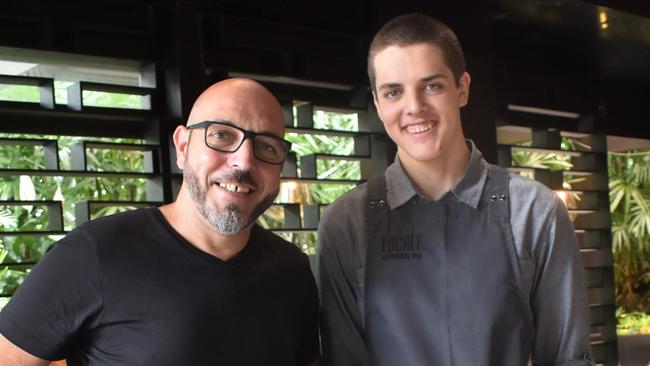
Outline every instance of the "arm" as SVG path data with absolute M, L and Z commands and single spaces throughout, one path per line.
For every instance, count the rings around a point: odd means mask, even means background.
M 4 337 L 5 336 L 0 335 L 0 365 L 30 366 L 46 366 L 51 362 L 31 355 L 15 345 Z
M 355 252 L 357 235 L 353 223 L 342 213 L 350 210 L 342 205 L 335 205 L 327 209 L 320 224 L 318 233 L 319 239 L 318 259 L 319 279 L 321 302 L 321 335 L 324 364 L 330 366 L 367 365 L 367 355 L 363 333 L 363 327 L 355 288 L 359 287 L 359 282 L 352 264 Z M 363 216 L 363 210 L 354 212 Z
M 555 204 L 540 235 L 542 239 L 538 244 L 539 251 L 535 253 L 536 264 L 534 288 L 530 298 L 536 330 L 532 355 L 533 365 L 589 366 L 594 364 L 590 359 L 590 324 L 586 290 L 580 253 L 574 230 L 565 207 L 558 198 L 554 196 Z

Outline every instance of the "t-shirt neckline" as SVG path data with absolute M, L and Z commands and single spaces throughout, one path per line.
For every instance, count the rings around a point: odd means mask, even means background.
M 152 214 L 163 226 L 177 241 L 179 245 L 193 254 L 199 256 L 204 259 L 221 265 L 232 266 L 236 265 L 242 262 L 252 254 L 249 254 L 253 251 L 258 233 L 258 228 L 256 222 L 251 229 L 251 234 L 245 246 L 233 257 L 225 261 L 217 257 L 198 248 L 186 239 L 177 231 L 173 227 L 166 219 L 158 207 L 147 208 Z

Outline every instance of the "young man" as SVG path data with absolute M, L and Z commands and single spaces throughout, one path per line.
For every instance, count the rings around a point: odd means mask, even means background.
M 186 126 L 179 126 L 173 136 L 177 151 L 177 164 L 183 171 L 184 180 L 176 202 L 159 208 L 142 209 L 95 220 L 79 227 L 54 245 L 37 265 L 0 315 L 0 365 L 46 365 L 49 360 L 66 358 L 69 365 L 309 365 L 318 353 L 317 319 L 318 315 L 317 289 L 306 256 L 296 247 L 254 224 L 257 217 L 271 204 L 279 189 L 281 167 L 291 144 L 283 139 L 284 126 L 281 106 L 268 90 L 250 79 L 229 79 L 213 85 L 196 100 Z
M 426 365 L 525 366 L 531 357 L 534 365 L 593 365 L 589 359 L 589 326 L 587 300 L 579 251 L 566 209 L 554 193 L 542 185 L 485 162 L 473 142 L 464 139 L 459 111 L 468 101 L 470 81 L 459 42 L 449 27 L 426 15 L 409 14 L 391 20 L 376 34 L 369 49 L 368 70 L 375 106 L 387 132 L 398 148 L 397 158 L 384 174 L 346 194 L 326 210 L 319 229 L 319 263 L 322 306 L 322 339 L 326 365 L 419 366 Z

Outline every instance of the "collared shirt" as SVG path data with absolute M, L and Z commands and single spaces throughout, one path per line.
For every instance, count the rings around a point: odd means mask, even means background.
M 533 362 L 540 365 L 591 365 L 587 359 L 589 351 L 589 321 L 586 292 L 583 281 L 581 261 L 575 235 L 565 207 L 556 195 L 545 186 L 511 173 L 509 187 L 510 223 L 515 249 L 519 258 L 530 259 L 530 265 L 519 269 L 523 276 L 530 278 L 529 299 L 534 325 L 533 344 L 529 345 Z M 319 228 L 319 274 L 323 316 L 322 331 L 325 359 L 328 364 L 338 366 L 367 364 L 366 343 L 367 336 L 359 309 L 358 287 L 363 285 L 364 279 L 358 268 L 358 258 L 365 251 L 366 233 L 364 216 L 366 203 L 366 185 L 361 185 L 327 208 Z M 474 209 L 478 207 L 486 182 L 488 165 L 470 140 L 471 155 L 463 175 L 450 191 L 441 198 L 456 200 Z M 437 201 L 431 201 L 417 192 L 397 157 L 394 163 L 386 170 L 387 198 L 389 208 L 394 211 L 413 200 L 434 206 Z M 483 272 L 486 268 L 466 268 L 465 270 Z M 403 337 L 414 337 L 414 334 L 399 334 Z M 436 326 L 435 322 L 423 326 Z M 410 305 L 405 298 L 404 306 Z
M 465 203 L 469 206 L 476 209 L 479 203 L 487 175 L 487 163 L 482 159 L 482 155 L 478 149 L 474 146 L 473 142 L 469 141 L 471 152 L 470 158 L 462 177 L 449 191 L 457 199 Z M 410 179 L 404 170 L 397 155 L 393 163 L 388 167 L 385 174 L 387 182 L 387 198 L 390 209 L 394 209 L 404 204 L 412 198 L 417 196 L 420 199 L 427 199 L 415 189 Z

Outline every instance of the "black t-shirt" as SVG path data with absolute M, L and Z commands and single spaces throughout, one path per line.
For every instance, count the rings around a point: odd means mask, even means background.
M 307 257 L 295 246 L 255 225 L 250 240 L 239 254 L 224 262 L 196 248 L 186 241 L 167 223 L 158 209 L 147 208 L 98 219 L 83 225 L 55 244 L 35 267 L 0 315 L 0 333 L 25 351 L 44 359 L 67 359 L 69 365 L 306 365 L 314 359 L 318 346 L 317 323 L 318 305 L 317 292 Z

